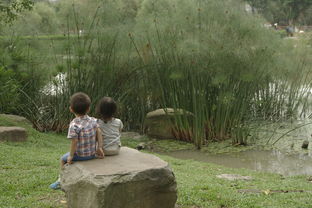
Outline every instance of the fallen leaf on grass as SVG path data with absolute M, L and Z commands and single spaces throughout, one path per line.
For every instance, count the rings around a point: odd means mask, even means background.
M 60 203 L 65 204 L 68 202 L 64 200 L 61 200 Z

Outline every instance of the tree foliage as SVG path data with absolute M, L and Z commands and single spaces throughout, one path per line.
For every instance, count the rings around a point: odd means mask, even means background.
M 262 14 L 270 21 L 272 22 L 276 22 L 284 24 L 291 24 L 304 23 L 305 17 L 307 12 L 311 9 L 312 5 L 312 1 L 310 0 L 247 0 L 247 1 L 252 7 L 256 9 Z
M 0 0 L 0 23 L 4 22 L 5 23 L 9 23 L 16 19 L 16 17 L 19 15 L 17 14 L 21 12 L 24 10 L 29 10 L 32 8 L 33 4 L 34 3 L 30 0 Z

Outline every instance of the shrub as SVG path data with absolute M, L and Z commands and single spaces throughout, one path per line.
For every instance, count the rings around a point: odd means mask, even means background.
M 11 70 L 7 70 L 2 67 L 0 67 L 0 112 L 3 113 L 18 113 L 18 106 L 20 102 L 20 94 L 19 90 L 20 86 L 19 82 L 15 79 L 15 75 L 13 71 Z

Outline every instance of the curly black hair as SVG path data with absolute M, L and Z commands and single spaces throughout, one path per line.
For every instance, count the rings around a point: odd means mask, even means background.
M 91 104 L 91 100 L 87 94 L 80 92 L 76 92 L 78 93 L 73 94 L 70 99 L 70 105 L 72 110 L 75 114 L 84 115 L 86 114 L 89 109 Z

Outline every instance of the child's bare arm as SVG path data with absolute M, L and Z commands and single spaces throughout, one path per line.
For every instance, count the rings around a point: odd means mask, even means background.
M 121 133 L 123 129 L 123 124 L 121 120 L 120 123 L 119 132 Z
M 68 164 L 71 164 L 72 162 L 72 160 L 74 156 L 74 154 L 76 151 L 78 139 L 71 139 L 70 154 L 67 159 Z
M 96 139 L 98 144 L 96 145 L 98 146 L 97 150 L 97 154 L 99 158 L 104 158 L 103 145 L 103 138 L 101 130 L 98 128 L 96 132 Z

